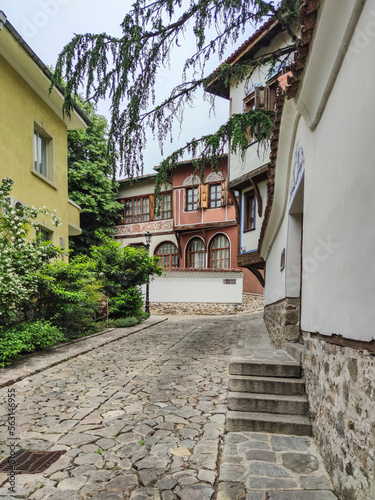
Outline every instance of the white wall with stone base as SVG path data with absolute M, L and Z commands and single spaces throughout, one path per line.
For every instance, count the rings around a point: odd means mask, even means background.
M 356 349 L 333 344 L 304 333 L 305 347 L 303 367 L 313 426 L 313 432 L 334 487 L 341 500 L 367 500 L 375 498 L 375 356 L 366 349 Z
M 241 313 L 250 313 L 264 310 L 263 309 L 263 295 L 244 293 L 242 302 L 240 304 L 234 303 L 184 302 L 150 302 L 150 311 L 152 315 L 176 315 L 180 314 L 223 315 L 229 315 Z

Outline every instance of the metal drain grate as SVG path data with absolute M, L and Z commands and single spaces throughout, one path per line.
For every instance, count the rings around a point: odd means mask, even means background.
M 16 473 L 33 474 L 40 473 L 44 471 L 64 454 L 66 450 L 58 451 L 50 451 L 28 450 L 19 450 L 11 457 L 9 457 L 0 463 L 0 472 L 6 472 L 15 471 Z

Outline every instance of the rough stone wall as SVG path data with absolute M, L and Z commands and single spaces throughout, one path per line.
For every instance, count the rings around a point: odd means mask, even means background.
M 303 366 L 306 382 L 306 389 L 309 399 L 314 435 L 337 493 L 341 500 L 368 500 L 375 497 L 375 356 L 368 351 L 338 346 L 318 339 L 310 338 L 309 334 L 304 333 L 305 351 Z
M 150 304 L 150 313 L 156 315 L 194 314 L 211 315 L 229 315 L 244 312 L 249 313 L 263 310 L 263 295 L 244 293 L 242 304 L 224 303 L 180 303 L 154 302 Z
M 264 309 L 264 320 L 272 343 L 279 348 L 284 348 L 286 343 L 290 341 L 298 341 L 299 337 L 300 298 L 286 298 L 281 301 L 267 306 Z

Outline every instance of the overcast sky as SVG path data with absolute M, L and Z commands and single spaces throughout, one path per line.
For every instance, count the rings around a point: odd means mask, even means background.
M 83 33 L 99 33 L 104 32 L 116 36 L 121 35 L 120 24 L 125 14 L 131 7 L 134 0 L 0 0 L 0 10 L 4 11 L 9 21 L 45 64 L 54 66 L 58 55 L 64 45 L 70 41 L 74 34 Z M 187 109 L 184 114 L 183 127 L 181 134 L 178 127 L 172 144 L 166 144 L 164 150 L 164 156 L 175 150 L 193 137 L 198 138 L 203 134 L 216 131 L 218 127 L 228 119 L 229 109 L 228 100 L 217 98 L 215 109 L 215 116 L 209 116 L 210 105 L 198 96 L 192 109 Z M 172 56 L 170 67 L 162 70 L 157 79 L 160 95 L 166 94 L 168 89 L 179 82 L 183 62 L 190 53 L 193 41 L 187 37 L 186 41 Z M 159 164 L 162 158 L 158 145 L 150 136 L 145 154 L 145 162 L 144 173 L 152 173 L 154 166 Z M 109 119 L 109 102 L 99 103 L 98 111 Z M 249 32 L 244 35 L 235 46 L 228 49 L 226 58 L 251 34 L 250 27 Z M 210 71 L 215 69 L 218 65 L 218 60 L 210 60 Z

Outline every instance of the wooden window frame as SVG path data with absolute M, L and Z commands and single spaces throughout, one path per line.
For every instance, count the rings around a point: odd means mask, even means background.
M 154 256 L 161 260 L 162 261 L 158 263 L 165 269 L 168 268 L 178 268 L 179 266 L 178 249 L 176 245 L 172 242 L 168 241 L 164 241 L 157 246 L 154 252 Z M 157 253 L 160 248 L 164 246 L 165 245 L 169 245 L 174 246 L 176 251 L 173 253 L 165 253 L 159 254 Z M 176 261 L 177 265 L 175 266 L 172 265 L 172 260 L 174 256 L 176 257 Z M 165 265 L 166 258 L 168 258 L 168 261 L 169 265 Z
M 154 210 L 154 196 L 150 194 L 148 195 L 143 195 L 126 198 L 119 200 L 124 206 L 122 215 L 121 220 L 122 225 L 133 224 L 145 223 L 156 220 L 171 219 L 173 218 L 173 191 L 166 191 L 161 193 L 160 192 L 161 202 L 161 217 L 155 217 Z M 134 221 L 135 214 L 134 213 L 134 201 L 140 200 L 140 213 L 141 221 Z M 170 196 L 170 210 L 164 210 L 163 203 L 163 198 L 166 194 Z M 149 200 L 148 205 L 148 212 L 144 211 L 144 202 L 145 198 Z M 131 204 L 131 214 L 126 215 L 126 206 Z M 170 217 L 165 217 L 165 212 L 170 212 Z M 127 217 L 131 217 L 132 220 L 128 222 L 126 220 Z M 148 216 L 147 220 L 144 216 Z
M 192 186 L 186 188 L 185 193 L 186 198 L 185 201 L 185 210 L 186 212 L 190 212 L 197 211 L 198 209 L 198 186 Z M 189 197 L 188 195 L 189 191 L 192 191 L 193 195 L 192 196 L 192 200 L 190 203 L 188 199 Z M 196 192 L 196 202 L 194 202 L 194 192 Z
M 244 105 L 244 111 L 245 113 L 252 109 L 266 109 L 270 110 L 275 111 L 276 99 L 276 90 L 278 85 L 278 81 L 277 77 L 273 77 L 272 79 L 268 81 L 266 85 L 258 87 L 251 92 L 250 94 L 243 99 Z M 250 127 L 247 132 L 248 138 L 248 144 L 250 145 L 257 142 L 257 137 L 251 132 Z M 264 91 L 263 99 L 259 99 L 259 91 Z
M 226 269 L 230 268 L 230 242 L 229 237 L 225 234 L 216 234 L 212 239 L 210 246 L 209 256 L 210 268 L 212 268 L 213 257 L 212 255 L 214 251 L 219 253 L 219 258 L 214 260 L 219 262 L 219 266 L 214 268 L 215 269 Z M 221 237 L 223 237 L 226 239 L 228 246 L 223 247 L 213 248 L 213 245 L 216 239 Z M 223 260 L 227 260 L 228 262 L 228 266 L 223 268 L 221 264 Z M 228 250 L 228 257 L 222 257 L 223 251 L 224 250 Z
M 209 201 L 208 208 L 210 209 L 214 209 L 221 208 L 222 206 L 222 183 L 220 182 L 221 183 L 210 184 L 209 187 Z M 216 189 L 215 190 L 215 198 L 212 198 L 212 188 Z M 212 206 L 213 201 L 215 202 L 215 206 Z M 218 189 L 219 187 L 219 191 L 218 193 Z
M 244 232 L 252 231 L 256 229 L 256 199 L 254 190 L 250 190 L 244 194 Z M 250 215 L 251 209 L 250 204 L 253 205 L 253 211 L 254 215 L 252 218 Z
M 172 191 L 168 191 L 166 192 L 160 193 L 159 197 L 160 203 L 160 215 L 158 216 L 155 215 L 156 209 L 156 203 L 154 200 L 154 220 L 158 220 L 171 219 L 173 218 L 173 193 Z M 164 210 L 164 197 L 166 196 L 170 196 L 170 209 L 168 210 Z M 170 216 L 165 216 L 165 212 L 170 212 Z
M 122 220 L 123 224 L 137 224 L 145 222 L 149 222 L 151 219 L 151 205 L 150 194 L 145 196 L 140 196 L 129 198 L 125 198 L 123 201 L 124 207 Z M 134 202 L 139 200 L 140 206 L 140 213 L 135 215 L 134 211 Z M 149 200 L 148 207 L 148 212 L 144 212 L 144 202 L 145 198 Z M 126 214 L 126 208 L 128 204 L 131 204 L 131 214 Z M 127 223 L 126 219 L 127 217 L 131 217 L 132 221 Z M 140 220 L 136 221 L 134 220 L 135 216 L 140 216 Z M 144 219 L 145 215 L 149 215 L 147 220 Z
M 187 248 L 187 268 L 195 268 L 194 266 L 190 266 L 190 256 L 192 255 L 199 254 L 203 254 L 204 256 L 203 267 L 200 268 L 205 268 L 206 266 L 206 251 L 205 244 L 201 239 L 197 237 L 193 237 L 189 242 Z M 203 246 L 203 250 L 193 251 L 191 251 L 191 249 L 192 243 L 196 240 L 198 240 Z M 195 258 L 193 258 L 193 262 L 195 265 Z

